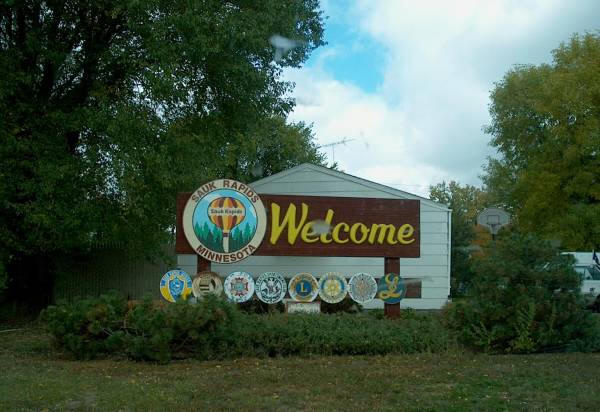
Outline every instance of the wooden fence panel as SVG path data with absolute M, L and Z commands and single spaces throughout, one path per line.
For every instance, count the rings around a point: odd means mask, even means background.
M 170 262 L 164 262 L 158 258 L 152 261 L 134 255 L 129 251 L 123 248 L 113 247 L 97 248 L 89 258 L 74 261 L 60 270 L 55 281 L 53 296 L 55 302 L 61 299 L 71 300 L 76 297 L 95 296 L 114 290 L 131 299 L 139 299 L 147 295 L 159 299 L 159 282 L 165 272 L 175 268 L 176 257 L 173 244 L 164 246 L 164 252 Z

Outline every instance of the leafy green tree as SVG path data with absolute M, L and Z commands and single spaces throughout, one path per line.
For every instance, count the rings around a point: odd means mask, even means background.
M 471 185 L 461 186 L 457 181 L 450 181 L 449 183 L 443 182 L 430 187 L 430 199 L 449 206 L 452 210 L 451 219 L 451 292 L 453 296 L 462 295 L 470 283 L 472 275 L 472 270 L 470 266 L 470 248 L 475 237 L 475 228 L 477 214 L 488 205 L 487 194 L 481 189 Z
M 492 120 L 486 132 L 492 135 L 491 145 L 497 149 L 499 157 L 490 159 L 485 170 L 484 181 L 495 199 L 512 213 L 518 226 L 524 230 L 535 232 L 547 239 L 561 240 L 563 247 L 572 250 L 589 250 L 600 247 L 600 114 L 600 34 L 576 35 L 553 51 L 552 64 L 517 66 L 510 70 L 496 86 L 491 95 L 490 113 Z
M 88 247 L 94 240 L 117 241 L 150 255 L 160 250 L 157 246 L 172 235 L 176 192 L 194 190 L 199 183 L 222 175 L 249 180 L 254 166 L 261 164 L 263 176 L 304 161 L 321 162 L 309 129 L 301 124 L 286 124 L 285 119 L 295 102 L 288 95 L 293 85 L 280 79 L 284 67 L 298 67 L 323 40 L 323 19 L 317 0 L 194 1 L 166 0 L 45 1 L 32 0 L 0 3 L 0 223 L 0 255 L 22 296 L 49 296 L 53 268 L 60 257 Z M 268 41 L 274 33 L 295 40 L 298 45 L 275 61 L 276 51 Z
M 598 336 L 594 336 L 594 321 L 585 309 L 580 290 L 580 277 L 574 270 L 571 257 L 560 253 L 547 242 L 531 234 L 523 234 L 513 230 L 502 233 L 487 253 L 476 259 L 475 272 L 467 298 L 452 304 L 446 312 L 448 324 L 458 331 L 463 342 L 488 351 L 501 352 L 523 352 L 575 350 L 598 350 Z

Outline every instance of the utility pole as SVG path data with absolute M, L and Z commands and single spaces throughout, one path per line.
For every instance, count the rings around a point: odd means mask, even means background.
M 332 160 L 334 164 L 335 162 L 335 146 L 344 144 L 344 145 L 348 142 L 355 140 L 354 138 L 349 139 L 349 138 L 344 137 L 344 138 L 338 141 L 333 142 L 317 146 L 317 148 L 322 148 L 331 147 L 332 151 Z

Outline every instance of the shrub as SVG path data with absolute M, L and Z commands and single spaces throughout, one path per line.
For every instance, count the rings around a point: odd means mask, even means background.
M 419 315 L 407 310 L 399 320 L 379 319 L 371 313 L 350 314 L 346 313 L 313 315 L 272 313 L 260 315 L 243 313 L 233 305 L 215 296 L 209 296 L 195 304 L 180 302 L 173 304 L 162 304 L 146 299 L 129 307 L 124 299 L 110 295 L 49 307 L 44 313 L 48 328 L 62 346 L 79 358 L 90 358 L 102 353 L 125 354 L 133 359 L 166 362 L 173 358 L 194 357 L 200 359 L 215 359 L 231 357 L 244 357 L 328 355 L 357 355 L 445 351 L 453 344 L 453 338 L 441 323 L 438 316 L 430 314 Z
M 191 304 L 181 301 L 174 304 L 156 305 L 151 299 L 146 299 L 136 306 L 126 315 L 125 332 L 126 351 L 129 356 L 135 359 L 166 362 L 174 355 L 178 357 L 185 357 L 195 353 L 204 353 L 208 348 L 225 339 L 237 313 L 231 304 L 210 294 L 195 304 Z
M 380 355 L 394 353 L 438 352 L 446 350 L 452 345 L 453 339 L 435 315 L 426 315 L 396 320 L 378 319 L 368 314 L 298 314 L 244 315 L 235 329 L 235 338 L 230 346 L 221 350 L 221 356 L 262 356 L 319 355 Z
M 42 312 L 41 317 L 45 322 L 48 330 L 55 338 L 58 344 L 80 359 L 92 358 L 101 353 L 113 352 L 121 350 L 123 341 L 123 333 L 121 329 L 128 306 L 126 299 L 116 294 L 112 293 L 95 298 L 77 300 L 71 303 L 63 302 L 49 307 Z
M 488 351 L 523 353 L 540 351 L 565 350 L 572 342 L 585 338 L 590 315 L 585 309 L 580 290 L 580 278 L 573 268 L 570 256 L 562 255 L 548 243 L 530 235 L 509 232 L 501 236 L 484 256 L 475 261 L 475 273 L 467 298 L 450 305 L 447 309 L 445 318 L 448 326 L 458 332 L 463 343 Z
M 242 312 L 252 314 L 263 314 L 277 312 L 282 313 L 285 311 L 285 307 L 283 303 L 279 302 L 275 304 L 268 304 L 263 302 L 254 295 L 253 298 L 241 304 L 237 304 L 237 308 L 241 310 Z

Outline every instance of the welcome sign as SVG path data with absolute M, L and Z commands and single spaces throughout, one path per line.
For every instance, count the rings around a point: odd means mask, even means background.
M 408 257 L 415 258 L 420 256 L 420 204 L 419 200 L 314 196 L 272 195 L 257 194 L 248 186 L 232 180 L 222 179 L 204 185 L 194 192 L 179 194 L 177 204 L 177 229 L 176 252 L 182 254 L 196 253 L 208 260 L 220 263 L 234 263 L 252 254 L 261 255 L 375 257 Z

